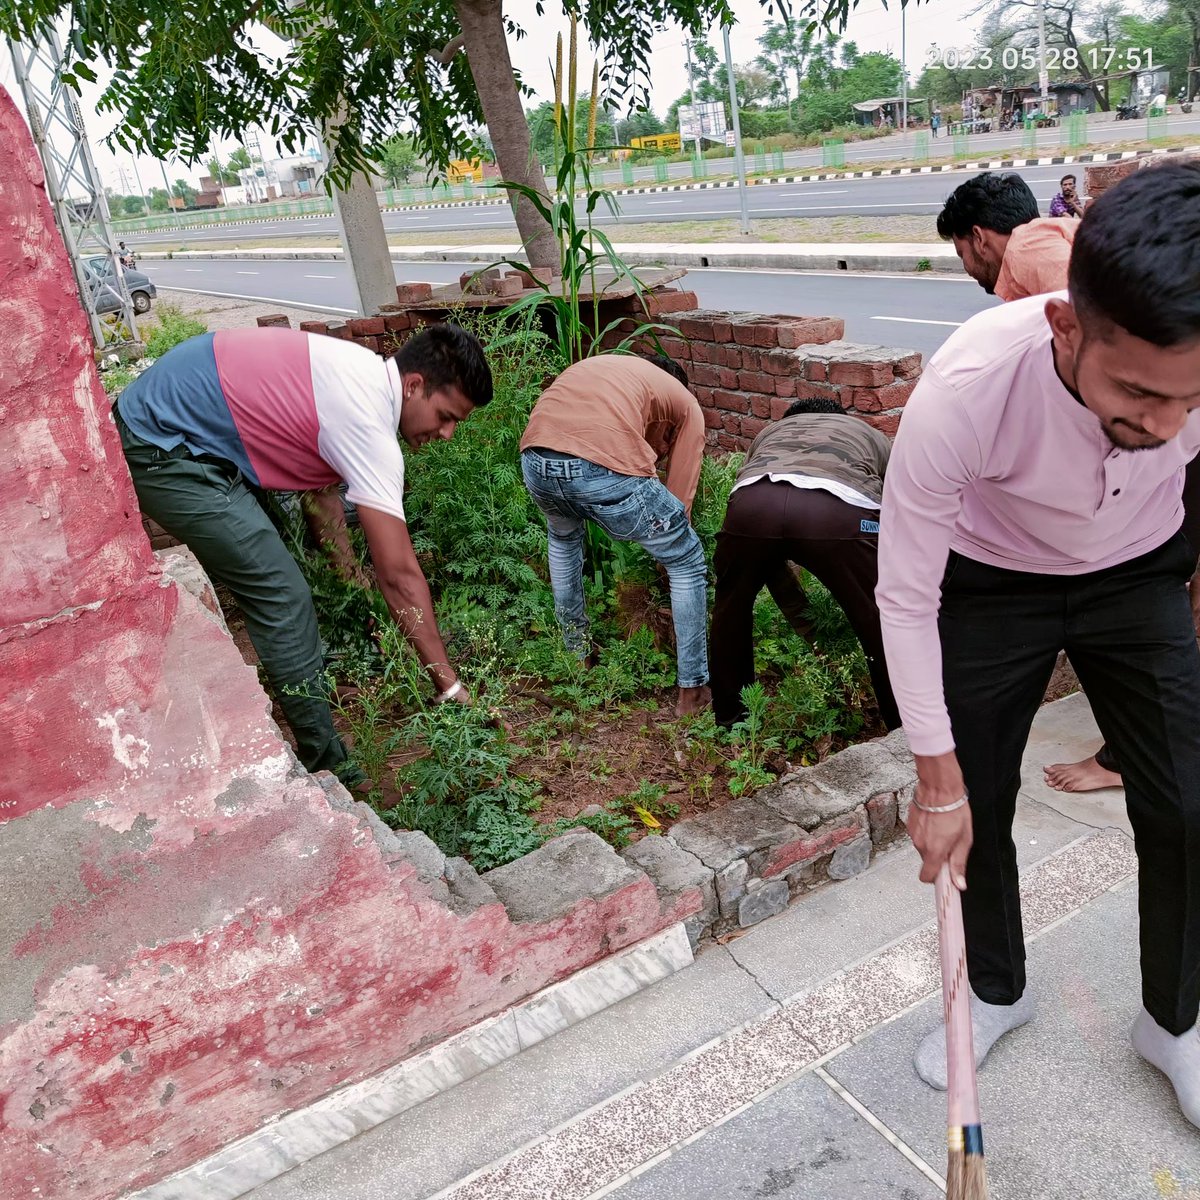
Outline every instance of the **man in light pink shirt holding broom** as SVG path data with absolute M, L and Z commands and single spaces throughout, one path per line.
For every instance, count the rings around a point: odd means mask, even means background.
M 963 895 L 976 1058 L 980 1063 L 998 1038 L 1030 1018 L 1013 827 L 1023 749 L 1059 652 L 1066 649 L 1089 698 L 1098 723 L 1121 765 L 1138 854 L 1143 1008 L 1132 1029 L 1135 1049 L 1170 1078 L 1186 1118 L 1200 1126 L 1200 671 L 1192 605 L 1200 603 L 1200 582 L 1189 590 L 1197 555 L 1181 532 L 1183 470 L 1200 448 L 1200 164 L 1172 164 L 1136 173 L 1096 200 L 1078 226 L 1066 293 L 1018 300 L 969 320 L 934 357 L 907 407 L 889 466 L 882 511 L 877 596 L 892 683 L 920 777 L 908 824 L 928 883 L 947 862 Z M 938 1028 L 916 1051 L 917 1073 L 934 1086 L 945 1087 L 944 1033 Z

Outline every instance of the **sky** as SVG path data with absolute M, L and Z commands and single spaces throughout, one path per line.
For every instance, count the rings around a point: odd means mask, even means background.
M 919 3 L 910 2 L 904 20 L 906 27 L 906 57 L 911 81 L 920 76 L 932 45 L 969 47 L 977 21 L 968 15 L 978 0 L 935 0 Z M 551 69 L 557 32 L 568 29 L 565 17 L 554 18 L 554 0 L 548 0 L 546 16 L 537 18 L 534 0 L 506 0 L 505 13 L 526 29 L 526 36 L 510 46 L 514 61 L 522 65 L 525 82 L 535 90 L 534 103 L 553 96 Z M 662 31 L 651 43 L 651 105 L 660 115 L 688 88 L 683 30 L 676 28 Z M 844 38 L 856 42 L 860 50 L 888 52 L 901 57 L 901 11 L 897 0 L 887 9 L 881 0 L 862 0 L 851 16 Z M 106 184 L 117 191 L 135 190 L 132 156 L 126 153 L 112 154 L 101 142 L 114 123 L 114 118 L 97 114 L 95 107 L 103 86 L 85 84 L 80 101 L 97 165 Z M 756 41 L 769 17 L 760 0 L 731 0 L 737 21 L 730 34 L 734 63 L 750 62 L 761 52 Z M 156 160 L 141 156 L 136 163 L 143 187 L 162 186 L 162 170 Z M 16 95 L 15 79 L 9 55 L 0 53 L 0 85 Z M 204 168 L 167 164 L 169 181 L 182 177 L 196 183 Z M 578 79 L 590 80 L 593 54 L 582 47 Z M 216 146 L 223 159 L 236 147 L 231 141 Z M 709 40 L 720 56 L 723 50 L 718 31 Z M 262 134 L 263 152 L 270 153 L 270 138 Z M 263 45 L 275 40 L 264 29 L 261 34 Z M 101 85 L 109 73 L 98 66 Z M 954 30 L 954 40 L 944 37 L 948 28 Z

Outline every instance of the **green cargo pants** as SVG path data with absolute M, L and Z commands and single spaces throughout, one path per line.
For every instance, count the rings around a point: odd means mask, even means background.
M 243 613 L 248 633 L 295 738 L 299 760 L 310 771 L 331 770 L 351 786 L 365 777 L 349 763 L 346 747 L 334 729 L 326 692 L 321 644 L 311 592 L 299 568 L 246 480 L 233 464 L 220 459 L 194 456 L 182 445 L 168 452 L 144 441 L 131 431 L 114 407 L 114 413 L 122 445 L 142 511 L 191 550 L 211 579 L 229 588 Z

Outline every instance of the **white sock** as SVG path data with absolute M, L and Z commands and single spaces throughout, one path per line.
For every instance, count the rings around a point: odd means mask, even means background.
M 1135 1049 L 1144 1059 L 1167 1076 L 1174 1088 L 1182 1113 L 1192 1124 L 1200 1127 L 1200 1036 L 1195 1027 L 1178 1036 L 1173 1035 L 1159 1025 L 1144 1008 L 1134 1022 L 1131 1038 Z
M 1036 1006 L 1032 996 L 1028 991 L 1012 1005 L 993 1005 L 980 1000 L 972 991 L 970 996 L 975 1064 L 977 1068 L 983 1063 L 994 1044 L 1006 1033 L 1028 1022 L 1035 1014 Z M 914 1056 L 914 1067 L 919 1077 L 930 1086 L 944 1092 L 948 1086 L 947 1063 L 944 1022 L 940 1024 L 919 1043 Z

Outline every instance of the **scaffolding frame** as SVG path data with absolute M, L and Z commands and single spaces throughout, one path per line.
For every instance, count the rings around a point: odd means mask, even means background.
M 40 157 L 58 229 L 70 257 L 78 292 L 97 347 L 103 349 L 139 340 L 134 305 L 114 241 L 106 195 L 87 138 L 82 112 L 76 94 L 62 82 L 63 48 L 57 32 L 51 29 L 33 44 L 10 40 L 9 47 L 18 84 L 22 92 L 33 139 Z M 108 313 L 97 314 L 97 303 L 102 296 L 119 298 L 121 307 Z M 107 258 L 107 272 L 90 277 L 87 258 Z

